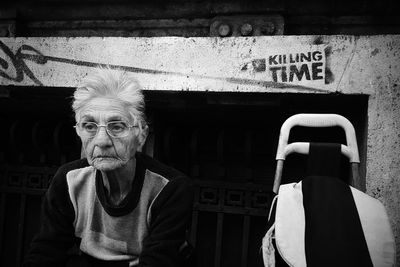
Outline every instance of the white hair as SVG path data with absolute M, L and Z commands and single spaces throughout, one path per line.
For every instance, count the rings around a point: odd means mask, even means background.
M 137 80 L 130 76 L 125 72 L 118 70 L 113 70 L 109 68 L 99 68 L 96 72 L 91 75 L 87 76 L 77 88 L 74 93 L 73 98 L 72 108 L 75 114 L 76 121 L 78 120 L 81 109 L 91 100 L 95 98 L 111 98 L 120 101 L 127 109 L 133 120 L 137 121 L 141 129 L 147 125 L 144 112 L 145 106 L 144 97 L 142 89 Z

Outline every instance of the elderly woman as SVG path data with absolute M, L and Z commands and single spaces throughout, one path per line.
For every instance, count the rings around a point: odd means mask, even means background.
M 86 266 L 101 266 L 105 264 L 123 266 L 179 266 L 180 260 L 179 248 L 185 243 L 185 233 L 191 212 L 193 192 L 188 179 L 181 173 L 139 152 L 145 142 L 148 132 L 148 127 L 144 118 L 144 97 L 137 82 L 118 71 L 103 69 L 93 76 L 86 78 L 81 86 L 74 92 L 73 108 L 76 120 L 76 131 L 81 140 L 85 158 L 63 165 L 56 174 L 46 194 L 42 208 L 42 221 L 40 233 L 34 238 L 23 266 L 63 266 L 71 256 L 70 249 L 76 243 L 79 248 L 79 262 L 85 262 Z

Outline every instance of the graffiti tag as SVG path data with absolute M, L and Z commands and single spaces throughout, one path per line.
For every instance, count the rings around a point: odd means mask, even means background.
M 23 45 L 19 48 L 15 54 L 4 43 L 0 41 L 0 50 L 4 52 L 4 53 L 15 68 L 15 74 L 13 77 L 4 71 L 0 69 L 0 76 L 7 79 L 17 82 L 20 82 L 24 80 L 24 75 L 27 75 L 33 81 L 39 85 L 43 84 L 36 78 L 32 72 L 25 63 L 25 59 L 29 59 L 34 61 L 38 64 L 44 65 L 47 61 L 44 55 L 40 52 L 34 48 L 28 45 Z M 7 60 L 0 57 L 0 66 L 5 70 L 9 69 L 10 66 Z M 23 52 L 32 52 L 35 54 L 26 54 Z
M 47 56 L 31 46 L 23 44 L 14 55 L 10 48 L 0 41 L 0 50 L 8 57 L 9 61 L 0 57 L 0 66 L 4 69 L 0 71 L 0 77 L 2 77 L 17 82 L 22 82 L 26 75 L 35 82 L 35 84 L 43 86 L 43 85 L 35 76 L 26 64 L 26 60 L 32 61 L 40 65 L 45 65 L 48 61 L 52 61 L 80 66 L 92 67 L 95 68 L 104 67 L 138 73 L 163 74 L 174 74 L 174 72 L 168 72 L 150 69 L 140 68 L 109 64 L 105 64 L 92 62 L 51 56 Z M 3 70 L 8 70 L 10 66 L 9 62 L 12 64 L 15 70 L 15 75 L 12 76 Z

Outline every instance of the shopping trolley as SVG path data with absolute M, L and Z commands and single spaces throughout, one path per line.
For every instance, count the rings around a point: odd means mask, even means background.
M 385 208 L 379 201 L 367 195 L 361 191 L 361 182 L 359 174 L 359 155 L 354 127 L 345 117 L 335 114 L 298 114 L 286 119 L 281 128 L 276 158 L 277 162 L 273 188 L 273 192 L 277 194 L 271 206 L 268 218 L 269 229 L 263 239 L 262 249 L 264 266 L 275 266 L 278 261 L 285 266 L 395 266 L 395 246 L 393 234 Z M 351 170 L 351 186 L 336 178 L 329 175 L 313 175 L 306 178 L 297 183 L 281 184 L 284 161 L 289 154 L 293 153 L 310 154 L 311 148 L 314 153 L 324 156 L 325 151 L 338 151 L 349 159 Z M 328 127 L 339 126 L 344 130 L 346 137 L 346 144 L 337 144 L 326 149 L 324 145 L 302 142 L 288 143 L 290 131 L 294 126 L 313 127 Z

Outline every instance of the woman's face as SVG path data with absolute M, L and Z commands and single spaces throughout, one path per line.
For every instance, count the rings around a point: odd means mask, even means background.
M 109 171 L 124 167 L 131 159 L 134 159 L 137 149 L 143 145 L 146 139 L 146 132 L 136 127 L 130 128 L 128 135 L 124 137 L 116 138 L 109 135 L 104 127 L 99 127 L 96 135 L 91 137 L 86 136 L 77 132 L 81 139 L 84 151 L 89 164 L 101 171 Z M 94 98 L 88 102 L 86 106 L 81 109 L 78 115 L 78 123 L 87 122 L 94 122 L 100 125 L 104 125 L 109 122 L 114 121 L 123 121 L 130 125 L 136 125 L 137 122 L 133 121 L 128 111 L 121 102 L 115 99 L 103 98 Z

